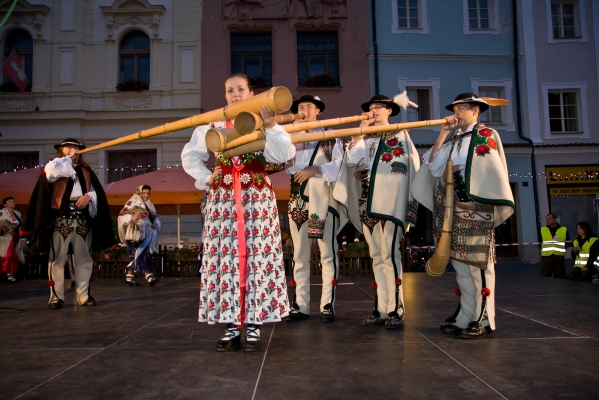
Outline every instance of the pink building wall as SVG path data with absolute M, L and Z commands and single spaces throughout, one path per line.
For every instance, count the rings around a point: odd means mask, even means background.
M 224 92 L 224 81 L 231 72 L 231 33 L 259 33 L 270 32 L 272 36 L 272 86 L 286 86 L 296 99 L 306 94 L 318 95 L 326 105 L 326 109 L 321 118 L 325 119 L 334 117 L 355 115 L 361 113 L 359 105 L 370 99 L 370 86 L 368 52 L 368 15 L 365 1 L 357 0 L 337 1 L 335 10 L 331 10 L 325 1 L 281 1 L 271 6 L 235 5 L 241 2 L 225 2 L 218 0 L 206 0 L 203 5 L 202 34 L 202 83 L 201 106 L 204 111 L 220 108 L 225 105 Z M 297 31 L 310 32 L 338 31 L 338 44 L 340 87 L 308 88 L 298 88 L 297 39 Z M 291 8 L 280 8 L 289 3 Z M 228 6 L 224 3 L 235 3 Z M 309 7 L 306 12 L 306 3 Z

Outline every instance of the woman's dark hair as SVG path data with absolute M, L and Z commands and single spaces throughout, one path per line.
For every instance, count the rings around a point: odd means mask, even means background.
M 151 191 L 151 187 L 148 185 L 143 185 L 142 188 L 142 192 L 147 189 L 147 190 Z
M 10 196 L 7 197 L 2 200 L 2 205 L 4 205 L 10 200 L 14 200 L 14 197 Z
M 254 88 L 251 84 L 251 80 L 249 76 L 245 74 L 241 73 L 236 73 L 231 75 L 226 78 L 225 82 L 232 78 L 238 77 L 246 80 L 248 87 L 252 92 L 254 90 Z
M 56 158 L 57 157 L 64 157 L 64 153 L 63 155 L 62 150 L 65 146 L 61 146 L 57 148 Z M 78 154 L 78 162 L 84 161 L 82 159 L 82 155 L 80 154 Z
M 592 236 L 594 236 L 591 226 L 588 222 L 584 221 L 580 221 L 582 222 L 578 222 L 576 227 L 578 228 L 579 227 L 583 230 L 585 234 L 585 238 L 587 239 Z

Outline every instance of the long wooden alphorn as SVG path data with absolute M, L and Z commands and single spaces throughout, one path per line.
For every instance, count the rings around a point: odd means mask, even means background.
M 158 135 L 175 132 L 176 131 L 227 119 L 233 118 L 243 111 L 260 112 L 260 107 L 264 106 L 275 113 L 280 113 L 289 110 L 292 104 L 293 100 L 291 93 L 286 87 L 273 87 L 270 90 L 237 103 L 231 104 L 222 108 L 204 113 L 199 114 L 149 129 L 141 131 L 87 148 L 83 150 L 79 150 L 77 154 L 85 153 L 125 143 Z
M 447 162 L 446 171 L 445 196 L 445 200 L 444 217 L 441 234 L 433 255 L 426 263 L 426 270 L 427 274 L 433 277 L 440 277 L 445 271 L 450 258 L 451 249 L 454 203 L 454 192 L 453 165 L 450 157 Z
M 256 114 L 245 112 L 239 114 L 235 120 L 235 129 L 227 128 L 213 128 L 208 131 L 206 135 L 206 142 L 208 149 L 214 152 L 221 152 L 235 148 L 264 138 L 264 133 L 260 129 L 262 126 L 262 121 Z M 360 115 L 356 116 L 343 117 L 317 121 L 303 122 L 299 121 L 281 126 L 289 134 L 301 131 L 327 127 L 362 121 L 368 119 L 368 115 Z M 290 115 L 279 115 L 275 116 L 275 121 L 283 120 L 286 116 L 290 120 L 298 115 L 288 114 Z M 258 127 L 257 130 L 247 133 L 252 127 Z M 238 124 L 237 121 L 241 116 L 242 121 Z
M 447 123 L 445 119 L 438 119 L 436 120 L 419 121 L 413 122 L 392 124 L 383 126 L 376 126 L 360 127 L 345 129 L 305 133 L 290 135 L 292 144 L 316 141 L 329 140 L 338 138 L 379 133 L 396 131 L 396 130 L 420 128 L 431 126 L 442 125 Z M 222 155 L 227 158 L 248 153 L 261 151 L 265 148 L 266 139 L 261 139 L 253 142 L 224 151 Z
M 246 135 L 260 130 L 263 126 L 263 121 L 260 115 L 252 112 L 244 111 L 236 116 L 234 120 L 234 127 L 236 132 L 241 135 Z M 275 115 L 274 119 L 277 124 L 299 120 L 303 120 L 305 116 L 302 112 L 297 114 L 283 114 Z

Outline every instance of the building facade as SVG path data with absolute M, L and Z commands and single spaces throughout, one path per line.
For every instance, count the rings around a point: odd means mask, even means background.
M 251 2 L 210 0 L 204 2 L 202 30 L 202 107 L 206 110 L 224 107 L 224 80 L 232 73 L 242 72 L 249 75 L 257 92 L 273 86 L 286 86 L 296 99 L 307 94 L 319 96 L 327 106 L 320 119 L 361 114 L 360 104 L 370 99 L 368 52 L 368 31 L 366 2 L 360 0 L 312 1 L 255 1 Z
M 553 211 L 574 237 L 576 222 L 589 221 L 596 230 L 598 216 L 592 208 L 599 190 L 599 114 L 591 112 L 599 106 L 599 33 L 595 27 L 599 25 L 599 4 L 589 0 L 527 0 L 516 2 L 505 0 L 462 0 L 451 2 L 436 0 L 389 0 L 369 2 L 369 13 L 374 12 L 376 17 L 370 25 L 371 37 L 371 73 L 372 91 L 390 95 L 405 90 L 422 108 L 418 111 L 403 112 L 397 120 L 436 119 L 449 114 L 444 108 L 457 93 L 470 91 L 480 96 L 499 97 L 509 100 L 508 107 L 494 107 L 482 115 L 481 121 L 499 131 L 505 147 L 511 183 L 517 206 L 516 213 L 497 231 L 499 243 L 534 242 L 538 240 L 538 229 L 545 224 L 545 215 Z M 499 248 L 499 255 L 519 256 L 536 262 L 540 257 L 537 246 L 521 246 L 510 250 Z M 413 131 L 413 139 L 422 152 L 433 144 L 439 129 Z
M 530 138 L 534 141 L 540 215 L 543 225 L 545 215 L 550 212 L 555 213 L 560 223 L 567 227 L 573 240 L 576 236 L 576 224 L 581 221 L 589 221 L 595 233 L 599 227 L 597 215 L 593 208 L 594 200 L 599 194 L 599 115 L 596 111 L 599 105 L 599 3 L 591 0 L 528 0 L 520 3 L 521 27 L 523 92 L 526 104 L 524 108 L 523 121 Z
M 19 0 L 12 14 L 0 31 L 0 40 L 6 60 L 15 49 L 24 67 L 29 85 L 25 93 L 19 93 L 3 73 L 0 95 L 0 172 L 43 164 L 56 155 L 53 145 L 68 137 L 77 138 L 89 146 L 200 113 L 201 101 L 201 41 L 202 1 L 192 0 Z M 157 169 L 181 164 L 180 153 L 193 131 L 189 129 L 165 136 L 158 136 L 86 154 L 84 158 L 96 171 L 101 182 L 107 183 Z M 161 241 L 175 244 L 177 236 L 176 217 L 165 216 Z M 182 236 L 197 242 L 196 216 L 182 220 Z M 0 1 L 0 15 L 5 15 L 13 1 Z

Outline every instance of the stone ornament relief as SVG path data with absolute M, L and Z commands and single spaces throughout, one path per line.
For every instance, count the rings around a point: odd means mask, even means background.
M 147 109 L 151 108 L 151 99 L 148 95 L 148 97 L 131 97 L 115 98 L 114 109 L 129 110 L 143 109 Z
M 271 19 L 317 19 L 326 18 L 330 19 L 347 17 L 346 6 L 346 0 L 223 0 L 223 19 L 232 20 Z
M 13 98 L 11 99 L 4 99 L 0 100 L 0 111 L 31 111 L 34 109 L 33 100 L 31 99 L 17 99 Z

